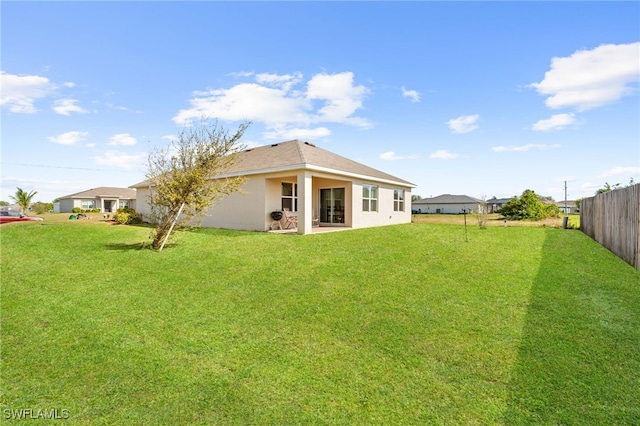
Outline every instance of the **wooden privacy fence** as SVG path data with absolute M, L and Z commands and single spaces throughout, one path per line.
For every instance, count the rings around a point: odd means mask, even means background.
M 580 227 L 582 231 L 631 265 L 640 271 L 640 183 L 631 186 L 600 194 L 593 197 L 582 199 L 580 206 Z

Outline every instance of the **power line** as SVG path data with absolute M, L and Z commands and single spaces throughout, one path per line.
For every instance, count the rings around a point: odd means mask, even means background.
M 63 169 L 75 170 L 92 171 L 103 171 L 123 173 L 134 173 L 138 174 L 141 171 L 130 171 L 115 169 L 106 169 L 86 168 L 76 167 L 60 166 L 44 165 L 34 164 L 14 163 L 10 163 L 2 162 L 0 164 L 4 165 L 8 165 L 30 167 L 46 168 Z

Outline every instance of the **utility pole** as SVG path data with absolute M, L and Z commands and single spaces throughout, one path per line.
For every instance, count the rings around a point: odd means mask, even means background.
M 464 221 L 465 237 L 465 241 L 468 242 L 467 226 L 467 222 L 466 218 L 467 210 L 466 208 L 463 208 Z
M 568 225 L 568 219 L 567 200 L 567 182 L 565 179 L 564 184 L 564 195 L 565 193 L 564 202 L 564 210 L 563 225 L 563 229 L 567 229 Z

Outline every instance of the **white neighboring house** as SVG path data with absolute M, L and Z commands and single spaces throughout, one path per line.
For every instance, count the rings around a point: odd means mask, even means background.
M 297 216 L 297 233 L 310 234 L 314 226 L 361 228 L 411 222 L 411 190 L 416 186 L 409 182 L 320 148 L 308 142 L 294 140 L 241 151 L 236 165 L 225 174 L 213 178 L 223 178 L 233 176 L 247 176 L 247 181 L 242 188 L 243 193 L 234 193 L 220 200 L 200 221 L 203 227 L 258 231 L 267 231 L 277 223 L 270 214 L 287 208 Z M 149 182 L 145 181 L 131 186 L 137 190 L 138 212 L 147 218 L 150 211 L 148 202 Z M 279 223 L 285 225 L 284 217 Z
M 136 189 L 113 187 L 100 187 L 60 197 L 54 204 L 54 212 L 59 213 L 63 213 L 72 212 L 75 207 L 85 210 L 98 208 L 101 212 L 105 213 L 116 212 L 118 208 L 122 208 L 127 207 L 136 209 Z
M 412 202 L 412 210 L 417 213 L 436 214 L 461 214 L 465 212 L 468 213 L 477 213 L 481 211 L 483 205 L 483 201 L 466 195 L 458 195 L 444 194 L 434 197 L 426 198 Z

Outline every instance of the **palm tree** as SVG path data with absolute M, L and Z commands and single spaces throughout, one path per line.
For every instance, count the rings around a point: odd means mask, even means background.
M 37 191 L 32 191 L 28 193 L 20 188 L 18 186 L 15 196 L 10 196 L 10 198 L 14 200 L 21 208 L 25 214 L 31 203 L 32 198 L 37 194 Z

